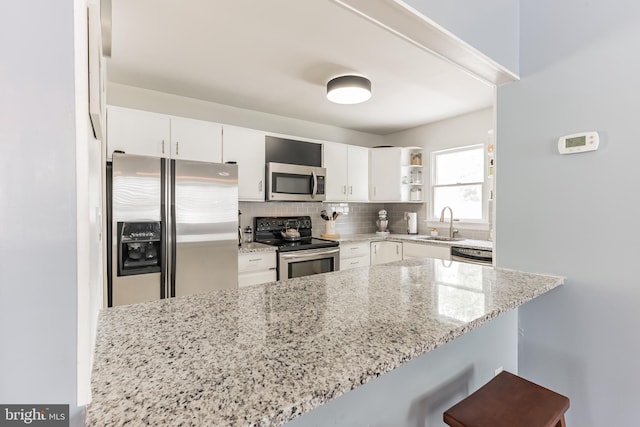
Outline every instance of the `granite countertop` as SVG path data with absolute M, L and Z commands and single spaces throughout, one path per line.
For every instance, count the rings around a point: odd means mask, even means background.
M 268 245 L 256 242 L 252 242 L 250 243 L 243 243 L 237 248 L 240 254 L 246 253 L 269 252 L 275 252 L 278 248 L 276 246 Z
M 279 282 L 107 309 L 100 314 L 92 383 L 93 402 L 87 407 L 87 426 L 155 425 L 208 426 L 278 426 L 389 371 L 562 284 L 563 278 L 429 259 L 412 259 L 393 263 L 311 276 Z
M 365 241 L 379 241 L 383 240 L 408 241 L 425 244 L 434 245 L 456 246 L 463 247 L 483 249 L 493 249 L 493 242 L 484 240 L 464 239 L 452 241 L 434 240 L 422 240 L 428 236 L 426 235 L 392 234 L 384 235 L 378 235 L 374 233 L 364 234 L 343 235 L 338 238 L 332 240 L 336 240 L 342 243 L 349 243 Z

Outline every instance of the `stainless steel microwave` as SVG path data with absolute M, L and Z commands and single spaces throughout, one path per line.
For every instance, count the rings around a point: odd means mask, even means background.
M 271 201 L 325 201 L 325 186 L 326 168 L 298 165 L 269 162 L 266 168 L 266 200 Z

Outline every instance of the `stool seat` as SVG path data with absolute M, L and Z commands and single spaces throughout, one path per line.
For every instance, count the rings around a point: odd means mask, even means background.
M 469 396 L 452 407 L 445 412 L 443 417 L 445 424 L 454 427 L 566 427 L 564 415 L 568 408 L 570 403 L 568 398 L 506 371 L 502 372 Z

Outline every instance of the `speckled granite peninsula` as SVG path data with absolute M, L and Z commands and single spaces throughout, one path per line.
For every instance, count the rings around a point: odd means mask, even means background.
M 561 277 L 537 275 L 430 259 L 412 259 L 395 263 L 324 274 L 269 284 L 103 310 L 100 318 L 92 384 L 93 400 L 87 411 L 87 426 L 153 425 L 163 426 L 278 426 L 385 373 L 562 284 Z M 472 295 L 454 292 L 460 283 L 473 290 Z M 447 286 L 455 290 L 448 294 Z M 453 275 L 451 265 L 457 266 Z

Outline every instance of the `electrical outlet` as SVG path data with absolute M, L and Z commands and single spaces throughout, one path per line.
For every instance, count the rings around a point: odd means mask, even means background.
M 502 372 L 503 371 L 503 367 L 501 366 L 497 368 L 494 372 L 494 376 L 496 376 Z

